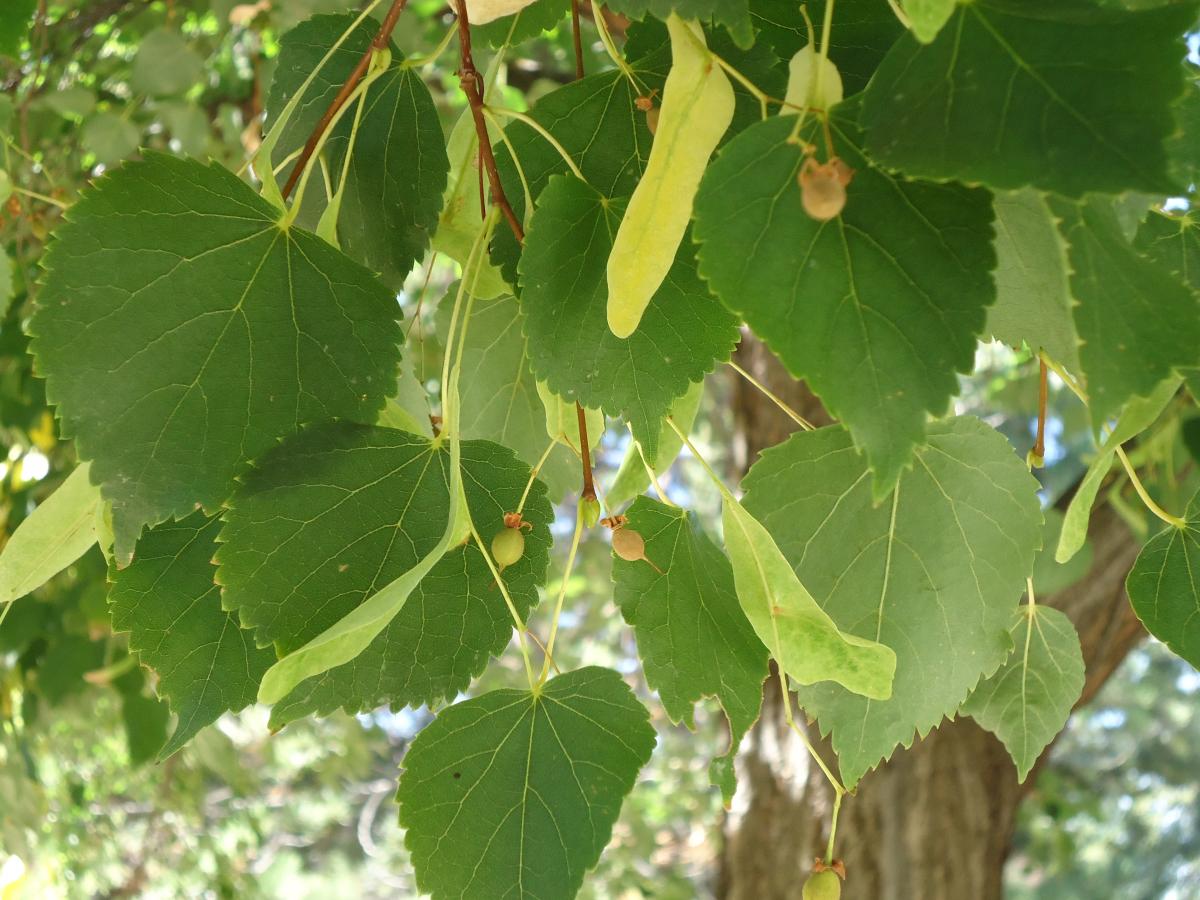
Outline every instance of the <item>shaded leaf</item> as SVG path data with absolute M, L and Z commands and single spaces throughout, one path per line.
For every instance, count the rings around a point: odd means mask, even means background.
M 174 28 L 162 27 L 150 31 L 139 38 L 130 78 L 130 85 L 136 92 L 153 96 L 180 95 L 197 83 L 204 76 L 204 62 L 185 39 Z
M 636 435 L 627 448 L 625 455 L 611 484 L 605 494 L 606 503 L 612 508 L 619 508 L 646 490 L 650 484 L 650 477 L 645 469 L 648 463 L 659 476 L 670 468 L 682 447 L 682 441 L 676 431 L 665 422 L 659 425 L 657 440 L 657 460 L 643 460 L 645 449 L 640 450 L 636 443 Z M 704 395 L 704 381 L 692 383 L 687 393 L 676 400 L 669 411 L 670 416 L 681 431 L 689 433 L 695 420 Z
M 739 47 L 749 47 L 755 39 L 747 0 L 607 0 L 605 7 L 639 21 L 649 15 L 664 22 L 672 13 L 685 20 L 711 21 L 726 28 Z

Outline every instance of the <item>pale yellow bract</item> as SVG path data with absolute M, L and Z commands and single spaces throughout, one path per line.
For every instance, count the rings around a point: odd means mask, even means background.
M 662 106 L 646 169 L 635 190 L 617 232 L 607 267 L 608 296 L 607 317 L 609 328 L 617 337 L 626 338 L 635 331 L 645 310 L 670 269 L 689 222 L 697 189 L 710 157 L 731 122 L 735 104 L 734 93 L 726 76 L 708 50 L 700 24 L 671 15 L 667 22 L 672 51 L 672 67 L 665 82 Z

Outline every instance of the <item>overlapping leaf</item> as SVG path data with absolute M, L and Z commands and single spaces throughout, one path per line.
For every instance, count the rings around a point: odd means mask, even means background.
M 436 899 L 487 900 L 502 896 L 572 898 L 609 839 L 623 800 L 652 751 L 656 739 L 645 710 L 615 671 L 591 667 L 557 676 L 537 693 L 513 690 L 494 691 L 446 709 L 420 733 L 406 754 L 397 800 L 420 891 Z
M 982 676 L 990 675 L 1006 658 L 1012 646 L 1008 629 L 1040 541 L 1041 518 L 1035 481 L 1003 437 L 974 418 L 956 418 L 930 425 L 927 445 L 916 452 L 914 470 L 904 474 L 890 500 L 874 506 L 869 473 L 845 431 L 835 427 L 800 434 L 765 452 L 746 477 L 746 506 L 770 531 L 805 585 L 844 631 L 887 644 L 897 655 L 892 698 L 882 701 L 857 696 L 832 683 L 798 688 L 801 705 L 831 737 L 845 783 L 850 787 L 899 745 L 908 746 L 957 709 Z
M 1126 588 L 1133 609 L 1148 631 L 1194 667 L 1200 670 L 1200 494 L 1190 501 L 1184 527 L 1169 526 L 1157 534 L 1143 547 L 1126 580 Z
M 627 339 L 616 338 L 606 325 L 607 286 L 606 265 L 626 202 L 607 198 L 592 187 L 570 176 L 555 176 L 542 193 L 528 232 L 521 262 L 522 293 L 521 298 L 531 369 L 558 395 L 627 420 L 653 459 L 662 419 L 673 404 L 720 361 L 728 359 L 738 338 L 736 321 L 707 290 L 697 277 L 688 236 L 663 284 L 651 300 L 637 330 Z
M 430 93 L 417 71 L 404 65 L 403 57 L 393 44 L 391 64 L 366 93 L 350 160 L 345 192 L 338 217 L 339 245 L 351 256 L 380 273 L 389 286 L 397 288 L 427 248 L 438 221 L 449 168 L 442 127 Z M 354 14 L 314 16 L 284 35 L 268 102 L 268 126 L 356 18 Z M 276 164 L 303 145 L 318 120 L 371 43 L 378 26 L 369 18 L 353 30 L 317 74 L 275 148 Z M 335 188 L 349 147 L 355 110 L 352 105 L 329 135 L 325 150 L 331 179 Z M 304 221 L 314 223 L 325 205 L 326 187 L 316 172 L 304 198 Z
M 343 423 L 309 428 L 264 458 L 234 499 L 222 532 L 218 559 L 225 606 L 236 611 L 261 643 L 274 642 L 284 654 L 293 651 L 330 627 L 421 560 L 442 538 L 449 513 L 449 452 L 444 444 L 399 431 Z M 313 711 L 324 714 L 341 705 L 353 712 L 389 703 L 397 707 L 454 697 L 511 639 L 512 619 L 476 542 L 468 541 L 451 548 L 421 580 L 397 614 L 359 657 L 300 684 L 274 711 L 277 725 Z M 463 484 L 470 515 L 485 542 L 501 529 L 503 514 L 515 510 L 529 478 L 529 468 L 503 447 L 484 441 L 462 442 Z M 522 513 L 535 529 L 526 535 L 525 556 L 504 571 L 504 581 L 522 617 L 534 603 L 548 564 L 550 505 L 536 482 Z
M 748 47 L 754 42 L 754 36 L 748 0 L 607 0 L 605 7 L 636 20 L 642 20 L 647 14 L 664 21 L 673 13 L 682 18 L 714 23 L 725 27 L 739 46 Z
M 716 697 L 728 718 L 731 736 L 728 752 L 714 760 L 709 775 L 722 789 L 726 803 L 731 801 L 735 786 L 733 759 L 741 739 L 758 717 L 762 696 L 762 684 L 768 674 L 766 649 L 756 635 L 738 601 L 729 560 L 702 530 L 695 514 L 641 496 L 627 512 L 628 525 L 644 537 L 646 555 L 661 572 L 645 562 L 630 562 L 614 557 L 615 598 L 627 623 L 634 628 L 648 686 L 657 691 L 671 720 L 693 726 L 693 705 L 704 697 Z
M 239 629 L 236 616 L 223 610 L 212 563 L 220 522 L 197 511 L 182 521 L 164 523 L 148 531 L 139 542 L 137 559 L 128 567 L 113 571 L 109 600 L 114 630 L 130 632 L 130 649 L 158 674 L 158 692 L 167 699 L 179 722 L 159 754 L 160 759 L 175 753 L 202 728 L 227 711 L 237 711 L 254 702 L 261 678 L 276 657 L 271 650 L 255 648 L 251 633 Z
M 1015 649 L 1004 665 L 994 674 L 979 685 L 964 704 L 961 710 L 998 737 L 1009 751 L 1017 768 L 1019 780 L 1023 782 L 1043 751 L 1064 727 L 1074 704 L 1079 698 L 1084 684 L 1084 662 L 1078 634 L 1067 616 L 1058 610 L 1041 605 L 1018 609 L 1010 632 Z
M 1024 342 L 1034 351 L 1044 350 L 1051 358 L 1075 373 L 1079 373 L 1078 341 L 1072 316 L 1067 249 L 1044 197 L 1035 190 L 997 193 L 994 199 L 997 300 L 988 312 L 987 332 L 995 338 L 1017 348 Z
M 1200 365 L 1200 301 L 1195 293 L 1159 266 L 1138 254 L 1126 241 L 1111 205 L 1097 199 L 1078 204 L 1052 197 L 1049 208 L 1061 220 L 1060 229 L 1067 243 L 1076 330 L 1082 342 L 1079 353 L 1082 370 L 1086 377 L 1090 412 L 1096 429 L 1112 416 L 1133 396 L 1146 397 L 1177 368 Z
M 650 484 L 650 476 L 647 471 L 647 464 L 659 475 L 669 469 L 678 455 L 683 443 L 677 432 L 664 421 L 658 431 L 656 458 L 646 457 L 645 448 L 640 448 L 635 439 L 628 447 L 616 474 L 605 494 L 606 503 L 613 509 L 619 508 L 647 489 Z M 695 382 L 684 395 L 676 400 L 669 411 L 669 415 L 679 429 L 686 433 L 690 431 L 703 400 L 704 382 Z
M 876 497 L 885 495 L 910 461 L 913 448 L 922 441 L 928 413 L 941 414 L 958 390 L 957 373 L 972 369 L 977 336 L 985 327 L 985 307 L 994 300 L 991 195 L 958 185 L 908 181 L 876 169 L 858 150 L 859 136 L 850 118 L 856 105 L 848 103 L 834 117 L 836 153 L 856 170 L 842 215 L 822 224 L 804 212 L 797 177 L 803 161 L 801 146 L 788 140 L 796 118 L 778 115 L 748 129 L 722 149 L 703 180 L 697 201 L 695 230 L 702 274 L 728 307 L 740 313 L 757 335 L 766 341 L 794 375 L 805 378 L 831 412 L 845 423 L 873 467 Z
M 977 0 L 959 5 L 932 43 L 923 46 L 911 33 L 901 38 L 885 58 L 865 95 L 861 119 L 871 157 L 914 176 L 960 179 L 1009 190 L 1030 185 L 1075 197 L 1090 191 L 1117 193 L 1130 189 L 1164 194 L 1179 189 L 1170 174 L 1166 143 L 1176 129 L 1171 107 L 1184 91 L 1182 35 L 1196 22 L 1197 4 L 1181 2 L 1135 11 L 1085 0 Z
M 370 420 L 394 390 L 400 336 L 394 297 L 365 270 L 316 237 L 297 228 L 281 229 L 277 211 L 228 170 L 152 153 L 145 161 L 128 164 L 104 179 L 75 204 L 46 256 L 47 275 L 30 327 L 37 370 L 47 378 L 47 393 L 106 498 L 112 501 L 117 558 L 124 564 L 143 525 L 190 514 L 198 504 L 212 510 L 231 494 L 233 476 L 242 465 L 305 421 L 340 416 Z

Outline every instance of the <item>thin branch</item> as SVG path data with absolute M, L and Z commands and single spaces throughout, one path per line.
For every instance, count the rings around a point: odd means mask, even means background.
M 589 442 L 585 411 L 581 404 L 576 402 L 577 417 L 582 465 L 583 484 L 581 495 L 582 500 L 596 500 L 596 495 L 592 472 Z
M 386 48 L 400 15 L 407 4 L 407 0 L 393 0 L 378 32 L 356 65 L 315 126 L 297 160 L 282 191 L 283 198 L 287 199 L 298 182 L 301 175 L 330 124 L 351 96 L 367 71 L 372 58 L 376 51 Z
M 1040 376 L 1037 428 L 1033 454 L 1036 466 L 1042 466 L 1045 454 L 1045 435 L 1047 414 L 1048 392 L 1048 369 L 1045 360 L 1039 359 Z
M 579 0 L 572 0 L 571 4 L 572 26 L 573 40 L 576 68 L 576 79 L 582 79 L 585 75 L 583 62 L 582 45 L 580 23 L 580 11 Z
M 501 211 L 518 242 L 523 242 L 524 232 L 508 200 L 501 183 L 483 112 L 484 103 L 481 77 L 475 67 L 472 54 L 470 29 L 465 0 L 456 0 L 460 42 L 460 57 L 461 61 L 459 73 L 462 88 L 467 95 L 478 138 L 480 161 L 487 173 L 493 201 Z

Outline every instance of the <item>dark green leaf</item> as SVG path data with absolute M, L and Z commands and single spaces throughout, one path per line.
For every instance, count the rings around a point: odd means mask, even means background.
M 1127 578 L 1126 588 L 1133 609 L 1148 631 L 1195 668 L 1200 669 L 1200 494 L 1189 503 L 1185 527 L 1169 526 L 1150 539 L 1142 549 Z
M 91 476 L 112 503 L 117 557 L 124 564 L 143 525 L 190 514 L 198 504 L 213 510 L 232 492 L 233 476 L 243 464 L 306 421 L 337 416 L 372 420 L 388 395 L 395 392 L 399 334 L 396 299 L 366 271 L 310 233 L 278 225 L 279 212 L 226 169 L 154 154 L 113 172 L 75 204 L 46 256 L 47 277 L 31 322 L 32 351 L 67 434 L 75 438 L 82 458 L 92 460 Z
M 845 422 L 872 465 L 876 498 L 886 495 L 923 439 L 927 414 L 942 414 L 958 390 L 957 373 L 971 371 L 977 336 L 985 326 L 985 307 L 994 300 L 991 197 L 986 191 L 954 185 L 903 180 L 872 166 L 858 148 L 858 132 L 846 117 L 855 106 L 844 105 L 834 119 L 836 153 L 856 170 L 842 215 L 826 223 L 816 222 L 803 209 L 797 177 L 803 161 L 802 148 L 788 140 L 796 118 L 778 115 L 746 130 L 720 152 L 704 178 L 696 204 L 696 233 L 702 274 L 727 306 L 741 314 L 796 376 L 805 378 L 833 415 Z
M 699 20 L 724 26 L 740 48 L 750 47 L 755 39 L 747 0 L 606 0 L 605 7 L 639 21 L 649 15 L 664 21 L 673 13 L 684 19 Z
M 239 629 L 236 616 L 223 611 L 212 562 L 221 523 L 198 512 L 181 521 L 164 523 L 148 531 L 138 543 L 136 561 L 122 570 L 113 570 L 109 601 L 114 630 L 130 632 L 130 649 L 158 674 L 158 693 L 166 698 L 178 718 L 178 726 L 158 756 L 164 758 L 176 752 L 201 729 L 227 711 L 237 711 L 254 702 L 260 680 L 275 658 L 274 652 L 254 647 L 250 633 Z
M 996 188 L 1013 189 L 1029 185 L 1076 197 L 1090 191 L 1119 193 L 1130 189 L 1166 194 L 1178 189 L 1169 173 L 1166 143 L 1175 130 L 1171 106 L 1185 88 L 1180 62 L 1187 52 L 1181 36 L 1196 22 L 1196 3 L 1178 2 L 1138 11 L 1102 6 L 1090 0 L 977 0 L 961 4 L 933 42 L 924 46 L 911 34 L 904 35 L 887 55 L 866 93 L 862 114 L 868 152 L 881 163 L 912 175 L 983 183 Z
M 406 754 L 397 798 L 419 889 L 436 899 L 489 900 L 505 896 L 569 899 L 579 891 L 585 872 L 594 866 L 609 839 L 624 797 L 631 790 L 639 770 L 648 761 L 656 740 L 645 711 L 616 672 L 591 666 L 556 677 L 537 693 L 514 690 L 495 691 L 446 709 L 420 733 Z
M 14 57 L 18 55 L 22 42 L 29 31 L 38 0 L 6 0 L 0 7 L 0 55 Z

